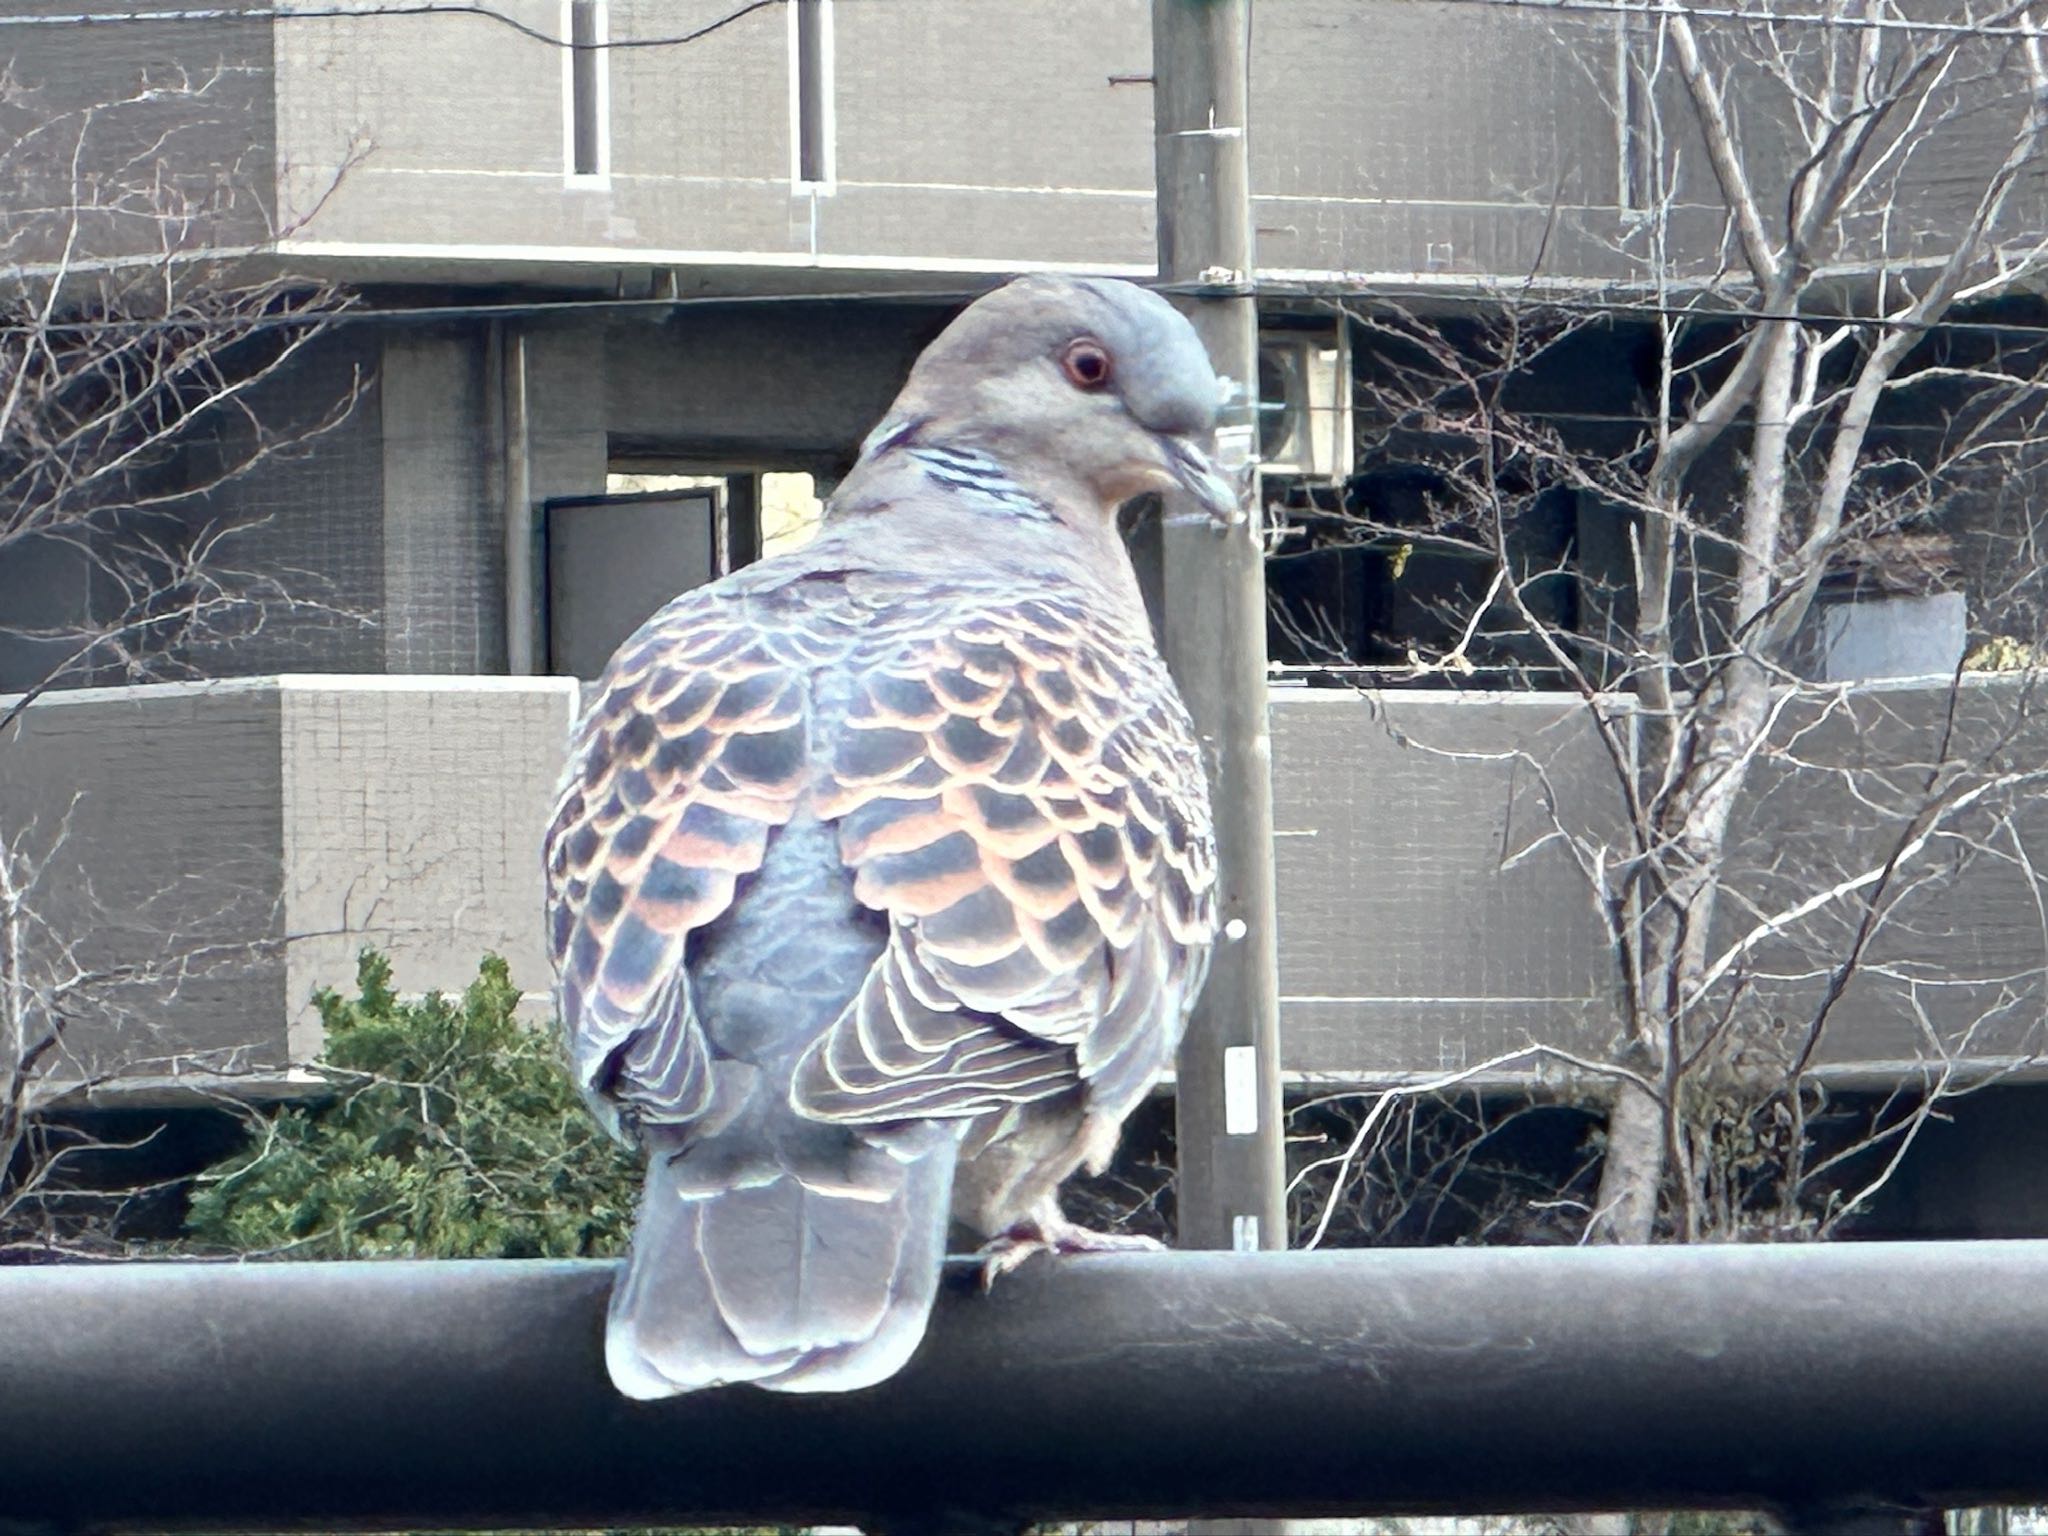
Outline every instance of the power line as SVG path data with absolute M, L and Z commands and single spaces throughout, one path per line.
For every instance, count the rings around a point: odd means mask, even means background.
M 1947 21 L 1868 15 L 1838 15 L 1820 11 L 1775 11 L 1740 5 L 1685 5 L 1644 0 L 1434 0 L 1439 4 L 1481 8 L 1647 18 L 1682 16 L 1690 19 L 1810 27 L 1833 31 L 1868 31 L 1984 38 L 2033 39 L 2048 36 L 2048 29 L 2021 23 Z M 135 22 L 362 19 L 464 14 L 486 19 L 548 46 L 566 49 L 579 45 L 475 0 L 425 0 L 421 3 L 359 8 L 275 6 L 176 8 L 129 11 L 0 16 L 0 27 L 93 26 Z M 614 39 L 583 45 L 598 51 L 683 46 L 712 34 L 756 11 L 782 5 L 788 0 L 749 0 L 743 5 L 687 32 L 662 36 Z M 2011 6 L 2006 14 L 2018 14 L 2023 7 Z
M 1634 16 L 1649 18 L 1682 16 L 1694 20 L 1727 20 L 1777 25 L 1810 26 L 1831 30 L 1852 30 L 2020 39 L 2048 37 L 2048 30 L 2023 24 L 1951 22 L 1894 17 L 1833 15 L 1825 12 L 1782 12 L 1738 6 L 1640 3 L 1636 0 L 1434 0 L 1440 4 L 1516 10 Z M 2016 13 L 2024 8 L 2011 5 L 2007 13 Z
M 517 319 L 569 314 L 660 312 L 799 304 L 889 302 L 908 304 L 963 304 L 983 294 L 985 287 L 934 290 L 884 289 L 633 298 L 599 298 L 404 306 L 374 306 L 341 302 L 332 308 L 301 310 L 278 315 L 121 318 L 56 320 L 46 323 L 0 323 L 0 334 L 121 332 L 159 329 L 261 331 L 387 320 L 426 323 L 464 319 Z
M 1002 279 L 993 273 L 985 285 L 922 289 L 894 288 L 632 298 L 590 298 L 408 306 L 347 304 L 331 309 L 270 316 L 117 318 L 56 320 L 43 324 L 0 323 L 0 334 L 112 332 L 178 328 L 248 331 L 374 321 L 429 323 L 448 320 L 536 318 L 568 314 L 656 312 L 827 303 L 965 304 Z M 1470 311 L 1502 312 L 1518 306 L 1535 313 L 1549 311 L 1650 319 L 1661 318 L 1735 326 L 1788 323 L 1811 326 L 2025 337 L 2048 336 L 2048 323 L 1951 319 L 1930 322 L 1826 312 L 1745 310 L 1611 299 L 1549 297 L 1524 299 L 1483 293 L 1435 292 L 1430 302 Z M 1257 296 L 1278 299 L 1316 298 L 1335 304 L 1385 302 L 1388 296 L 1361 289 L 1304 290 L 1259 285 L 1251 289 Z M 1177 298 L 1214 295 L 1219 285 L 1138 281 L 1143 285 Z M 619 254 L 630 265 L 630 250 Z
M 1531 312 L 1552 311 L 1688 320 L 1705 324 L 1752 325 L 1785 323 L 1816 327 L 1848 327 L 1878 331 L 1904 330 L 1925 333 L 1968 333 L 2013 335 L 2048 335 L 2048 324 L 1952 319 L 1929 321 L 1887 316 L 1862 316 L 1830 312 L 1751 310 L 1730 305 L 1722 308 L 1633 301 L 1554 297 L 1520 299 L 1479 293 L 1432 292 L 1430 302 L 1477 310 L 1503 311 L 1519 307 Z M 1367 292 L 1336 289 L 1303 295 L 1338 302 L 1349 298 L 1371 303 L 1385 296 Z
M 154 22 L 344 20 L 447 15 L 472 16 L 491 21 L 523 36 L 559 49 L 620 50 L 682 46 L 699 41 L 757 11 L 781 5 L 787 0 L 749 0 L 730 11 L 685 33 L 641 38 L 609 39 L 600 43 L 580 45 L 474 0 L 424 0 L 420 3 L 358 8 L 333 7 L 321 9 L 287 6 L 226 7 L 0 16 L 0 28 L 60 25 L 97 26 L 131 22 Z

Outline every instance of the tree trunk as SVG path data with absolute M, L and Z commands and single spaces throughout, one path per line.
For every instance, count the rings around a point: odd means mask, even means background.
M 1632 1081 L 1620 1080 L 1617 1085 L 1608 1116 L 1606 1148 L 1595 1213 L 1587 1234 L 1592 1240 L 1620 1244 L 1646 1244 L 1653 1239 L 1660 1194 L 1667 1172 L 1665 1115 L 1657 1100 Z

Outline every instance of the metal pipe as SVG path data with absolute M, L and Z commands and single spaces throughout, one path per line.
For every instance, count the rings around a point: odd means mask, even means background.
M 512 675 L 533 675 L 547 670 L 543 636 L 539 627 L 543 575 L 537 555 L 537 523 L 531 485 L 531 455 L 526 334 L 520 327 L 494 323 L 494 335 L 500 336 L 498 386 L 501 408 L 505 630 L 508 672 Z
M 1953 1506 L 2048 1501 L 2048 1241 L 1837 1246 L 1145 1255 L 1034 1262 L 986 1296 L 950 1286 L 923 1351 L 885 1387 L 844 1397 L 786 1397 L 747 1388 L 640 1406 L 611 1391 L 599 1355 L 608 1266 L 594 1263 L 173 1264 L 0 1270 L 0 1528 L 288 1529 L 826 1523 L 958 1527 L 1029 1519 L 1549 1511 L 1613 1508 Z

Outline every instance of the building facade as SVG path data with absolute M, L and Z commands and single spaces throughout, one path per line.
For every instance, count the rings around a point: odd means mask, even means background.
M 256 402 L 265 430 L 290 443 L 193 502 L 188 520 L 234 526 L 237 559 L 290 573 L 295 599 L 234 633 L 159 637 L 150 664 L 101 656 L 64 672 L 0 748 L 0 819 L 48 823 L 76 804 L 82 856 L 146 892 L 205 887 L 213 936 L 253 936 L 248 954 L 155 1003 L 159 1026 L 142 1052 L 117 1018 L 77 1042 L 73 1081 L 115 1072 L 139 1095 L 210 1075 L 279 1093 L 317 1048 L 310 991 L 348 982 L 358 944 L 392 950 L 403 987 L 460 986 L 486 948 L 507 954 L 526 988 L 540 990 L 538 833 L 580 676 L 666 592 L 742 562 L 758 549 L 773 476 L 828 492 L 921 348 L 965 298 L 1011 272 L 1154 272 L 1149 0 L 771 0 L 495 0 L 489 9 L 403 14 L 348 0 L 303 15 L 284 8 L 81 27 L 43 3 L 0 25 L 22 112 L 54 119 L 119 101 L 72 155 L 29 159 L 22 208 L 74 205 L 80 157 L 106 179 L 133 172 L 140 144 L 188 199 L 191 246 L 346 287 L 355 300 Z M 1727 268 L 1728 220 L 1701 143 L 1650 131 L 1665 119 L 1637 85 L 1648 36 L 1628 13 L 1431 0 L 1288 0 L 1256 11 L 1251 146 L 1264 322 L 1301 435 L 1276 484 L 1342 490 L 1356 429 L 1346 413 L 1360 340 L 1337 310 L 1365 293 L 1452 313 L 1532 282 L 1549 295 L 1638 295 L 1654 224 L 1663 279 L 1708 286 Z M 1612 1030 L 1613 969 L 1579 871 L 1545 836 L 1550 819 L 1619 815 L 1570 700 L 1492 690 L 1372 701 L 1346 689 L 1288 688 L 1275 694 L 1287 1067 L 1302 1080 L 1397 1081 L 1474 1064 L 1536 1039 L 1594 1051 Z M 49 631 L 90 628 L 113 599 L 76 548 L 26 539 L 0 567 L 0 610 L 33 618 L 0 638 L 0 694 L 40 687 L 61 655 Z M 1977 194 L 1959 170 L 1985 153 L 1967 125 L 1912 163 L 1913 220 L 1848 231 L 1839 291 L 1850 304 L 1875 272 L 1924 259 Z M 1871 983 L 1829 1046 L 1844 1082 L 1926 1059 L 1911 988 Z M 159 249 L 119 220 L 88 228 L 18 221 L 13 253 L 29 275 L 155 260 Z M 1295 578 L 1368 631 L 1409 599 L 1383 562 L 1332 557 Z M 1554 381 L 1574 410 L 1624 408 L 1640 380 L 1622 322 Z M 1972 962 L 1978 982 L 2048 973 L 2046 947 L 2018 923 Z M 2020 1064 L 2042 1048 L 2037 1003 L 1967 1043 L 1985 1059 Z M 1583 506 L 1559 524 L 1560 557 L 1622 559 L 1612 526 Z M 1839 643 L 1944 658 L 1970 631 L 1948 604 L 1939 631 Z M 115 948 L 160 944 L 161 923 L 106 927 L 83 902 L 67 917 Z M 2010 911 L 2022 888 L 1931 892 L 1957 909 Z M 1818 814 L 1805 802 L 1751 830 L 1768 847 Z M 1753 120 L 1764 154 L 1791 154 L 1791 125 Z M 2027 183 L 2012 218 L 2041 225 L 2041 187 Z M 1679 188 L 1649 220 L 1662 154 Z

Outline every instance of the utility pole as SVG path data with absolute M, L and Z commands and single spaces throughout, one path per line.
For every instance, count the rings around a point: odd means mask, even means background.
M 1284 1248 L 1286 1237 L 1278 1044 L 1278 997 L 1262 506 L 1257 475 L 1257 330 L 1247 144 L 1249 0 L 1152 0 L 1159 273 L 1163 283 L 1199 287 L 1188 311 L 1220 377 L 1234 386 L 1218 430 L 1219 467 L 1241 480 L 1243 517 L 1225 532 L 1197 523 L 1170 523 L 1163 529 L 1163 649 L 1204 746 L 1213 796 L 1220 863 L 1220 932 L 1206 989 L 1192 1018 L 1177 1062 L 1178 1228 L 1184 1247 L 1237 1249 Z

